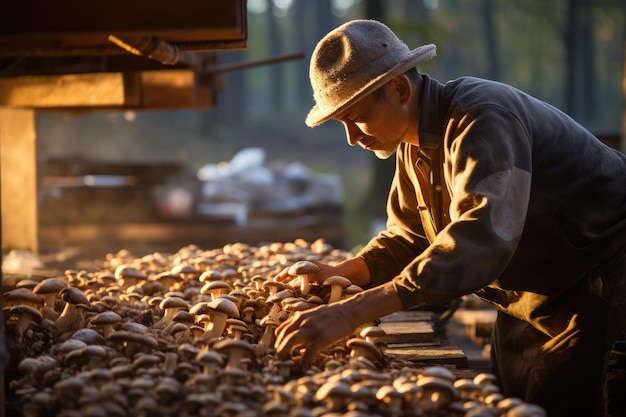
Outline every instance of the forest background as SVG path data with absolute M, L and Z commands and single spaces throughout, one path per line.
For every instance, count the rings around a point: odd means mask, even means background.
M 206 164 L 229 160 L 238 150 L 252 146 L 264 147 L 270 160 L 300 161 L 313 172 L 339 174 L 344 188 L 344 222 L 347 233 L 346 247 L 355 248 L 365 243 L 372 233 L 372 222 L 383 217 L 389 182 L 393 173 L 393 159 L 382 162 L 366 151 L 348 146 L 341 125 L 333 121 L 315 129 L 306 128 L 303 121 L 313 102 L 308 76 L 309 57 L 318 40 L 336 26 L 351 19 L 373 18 L 386 22 L 412 49 L 427 43 L 436 43 L 438 52 L 437 59 L 420 66 L 420 70 L 443 82 L 466 75 L 498 80 L 515 86 L 563 110 L 596 134 L 620 134 L 624 129 L 624 71 L 626 36 L 626 0 L 248 0 L 248 49 L 218 52 L 220 64 L 242 62 L 300 51 L 306 53 L 303 59 L 225 73 L 215 108 L 208 110 L 147 111 L 115 111 L 75 114 L 41 111 L 36 114 L 39 158 L 74 155 L 79 158 L 139 162 L 184 162 L 193 171 Z

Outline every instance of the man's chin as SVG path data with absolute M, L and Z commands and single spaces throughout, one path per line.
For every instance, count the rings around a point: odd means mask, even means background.
M 395 149 L 393 150 L 379 150 L 373 151 L 375 155 L 378 159 L 384 160 L 388 159 L 395 153 Z

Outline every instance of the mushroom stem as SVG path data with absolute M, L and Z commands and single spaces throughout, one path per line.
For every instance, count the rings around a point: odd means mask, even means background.
M 211 321 L 207 325 L 206 329 L 202 337 L 203 340 L 207 342 L 212 339 L 220 337 L 223 333 L 226 326 L 226 322 L 228 315 L 224 313 L 217 311 L 213 311 L 211 315 Z
M 331 291 L 330 296 L 328 302 L 328 304 L 341 300 L 343 289 L 344 288 L 340 285 L 332 285 L 331 287 Z

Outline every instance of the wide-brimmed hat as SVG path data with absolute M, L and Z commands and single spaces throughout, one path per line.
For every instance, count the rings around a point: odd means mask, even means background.
M 313 127 L 323 123 L 396 76 L 436 56 L 436 46 L 431 44 L 411 50 L 383 23 L 373 20 L 352 20 L 336 28 L 319 41 L 311 57 L 309 76 L 313 90 L 315 104 L 308 114 L 305 122 L 307 126 Z

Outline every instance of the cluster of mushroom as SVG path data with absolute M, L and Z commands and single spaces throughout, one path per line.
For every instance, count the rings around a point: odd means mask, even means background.
M 19 400 L 23 416 L 206 416 L 258 416 L 363 415 L 418 416 L 440 415 L 444 411 L 463 416 L 479 404 L 496 411 L 495 400 L 490 404 L 482 397 L 463 398 L 462 388 L 452 385 L 453 401 L 439 401 L 445 393 L 433 394 L 416 369 L 391 370 L 381 350 L 381 330 L 374 322 L 360 328 L 349 339 L 343 340 L 319 354 L 312 368 L 302 369 L 297 358 L 279 361 L 273 349 L 275 328 L 295 311 L 335 301 L 362 290 L 343 277 L 334 277 L 321 285 L 309 282 L 307 275 L 315 268 L 314 259 L 331 264 L 344 260 L 350 254 L 333 248 L 321 239 L 312 243 L 298 241 L 254 246 L 238 243 L 207 251 L 191 244 L 172 254 L 154 253 L 138 258 L 124 250 L 109 255 L 94 271 L 68 270 L 62 276 L 37 282 L 24 280 L 4 295 L 4 319 L 10 360 L 6 372 L 11 390 Z M 347 386 L 353 393 L 341 395 L 354 401 L 338 400 L 330 381 Z M 285 284 L 271 278 L 287 266 L 295 279 Z M 410 390 L 395 385 L 401 380 L 414 385 Z M 493 415 L 515 415 L 505 411 Z

